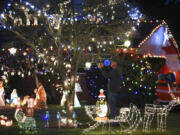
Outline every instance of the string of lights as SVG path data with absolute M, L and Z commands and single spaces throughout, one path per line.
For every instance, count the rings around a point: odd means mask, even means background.
M 163 131 L 167 131 L 166 130 L 167 123 L 166 125 L 167 117 L 168 115 L 170 110 L 175 106 L 179 104 L 179 102 L 175 100 L 173 100 L 167 105 L 163 105 L 147 104 L 145 105 L 145 109 L 143 123 L 143 130 L 144 132 L 148 132 L 150 130 L 151 126 L 151 124 L 155 116 L 157 115 L 157 130 Z

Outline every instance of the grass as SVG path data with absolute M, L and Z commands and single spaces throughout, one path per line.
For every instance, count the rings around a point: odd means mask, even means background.
M 78 135 L 82 134 L 82 132 L 87 126 L 83 128 L 75 128 L 77 129 L 72 128 L 68 129 L 62 128 L 54 128 L 58 125 L 57 124 L 55 117 L 57 115 L 55 115 L 57 111 L 61 110 L 61 108 L 59 106 L 55 105 L 49 105 L 50 119 L 50 128 L 43 128 L 43 127 L 45 124 L 42 120 L 41 118 L 45 110 L 36 110 L 35 113 L 35 119 L 37 120 L 38 134 L 39 135 Z M 167 123 L 167 129 L 165 132 L 161 132 L 156 130 L 156 120 L 153 121 L 152 129 L 147 133 L 142 132 L 142 123 L 141 123 L 136 131 L 131 134 L 132 135 L 180 135 L 180 113 L 173 113 L 175 112 L 168 114 Z M 104 126 L 104 127 L 101 126 L 96 129 L 85 134 L 88 135 L 109 135 L 113 134 L 117 135 L 121 134 L 125 135 L 125 133 L 120 132 L 119 127 L 111 127 L 110 132 L 108 126 Z M 18 135 L 19 133 L 19 129 L 15 120 L 14 119 L 14 123 L 12 127 L 6 127 L 0 126 L 0 135 Z M 90 121 L 84 110 L 84 108 L 80 108 L 75 110 L 77 114 L 77 120 L 82 123 L 85 123 Z M 0 115 L 2 115 L 2 114 L 7 116 L 11 119 L 13 119 L 12 113 L 13 115 L 12 109 L 10 110 L 5 110 L 7 111 L 1 110 L 0 111 Z

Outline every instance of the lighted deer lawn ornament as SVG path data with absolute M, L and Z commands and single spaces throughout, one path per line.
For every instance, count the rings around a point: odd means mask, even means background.
M 147 104 L 145 106 L 144 118 L 143 127 L 143 131 L 147 131 L 150 130 L 151 126 L 151 124 L 155 116 L 157 116 L 157 130 L 164 131 L 166 130 L 166 127 L 167 123 L 166 125 L 167 117 L 168 115 L 170 110 L 175 106 L 179 104 L 180 104 L 180 99 L 179 97 L 175 97 L 175 96 L 172 92 L 170 85 L 170 83 L 175 82 L 175 77 L 173 73 L 172 74 L 160 75 L 159 78 L 161 77 L 166 80 L 168 85 L 168 89 L 169 93 L 172 98 L 172 100 L 168 103 L 170 104 L 164 105 Z
M 145 131 L 145 132 L 150 130 L 151 126 L 151 124 L 155 116 L 157 116 L 157 130 L 165 131 L 166 129 L 166 125 L 167 117 L 169 113 L 169 112 L 172 108 L 173 107 L 179 104 L 176 100 L 172 100 L 168 105 L 162 105 L 146 104 L 145 107 L 144 117 L 143 124 L 143 131 Z

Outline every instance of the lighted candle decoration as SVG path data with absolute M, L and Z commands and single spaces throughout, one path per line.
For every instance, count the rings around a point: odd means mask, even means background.
M 57 112 L 56 118 L 58 122 L 58 128 L 60 128 L 60 123 L 61 117 L 60 112 Z
M 49 120 L 50 116 L 48 111 L 47 110 L 43 116 L 43 120 L 46 122 L 44 127 L 47 128 L 49 128 Z
M 72 118 L 73 118 L 74 127 L 77 128 L 77 127 L 76 114 L 76 112 L 73 112 Z

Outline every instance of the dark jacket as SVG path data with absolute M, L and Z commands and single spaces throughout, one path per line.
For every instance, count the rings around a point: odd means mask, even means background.
M 102 73 L 107 80 L 108 78 L 108 90 L 112 92 L 121 92 L 122 85 L 122 81 L 121 78 L 122 72 L 120 68 L 118 66 L 117 68 L 110 70 L 112 71 L 106 72 L 105 69 L 100 70 L 102 71 Z

